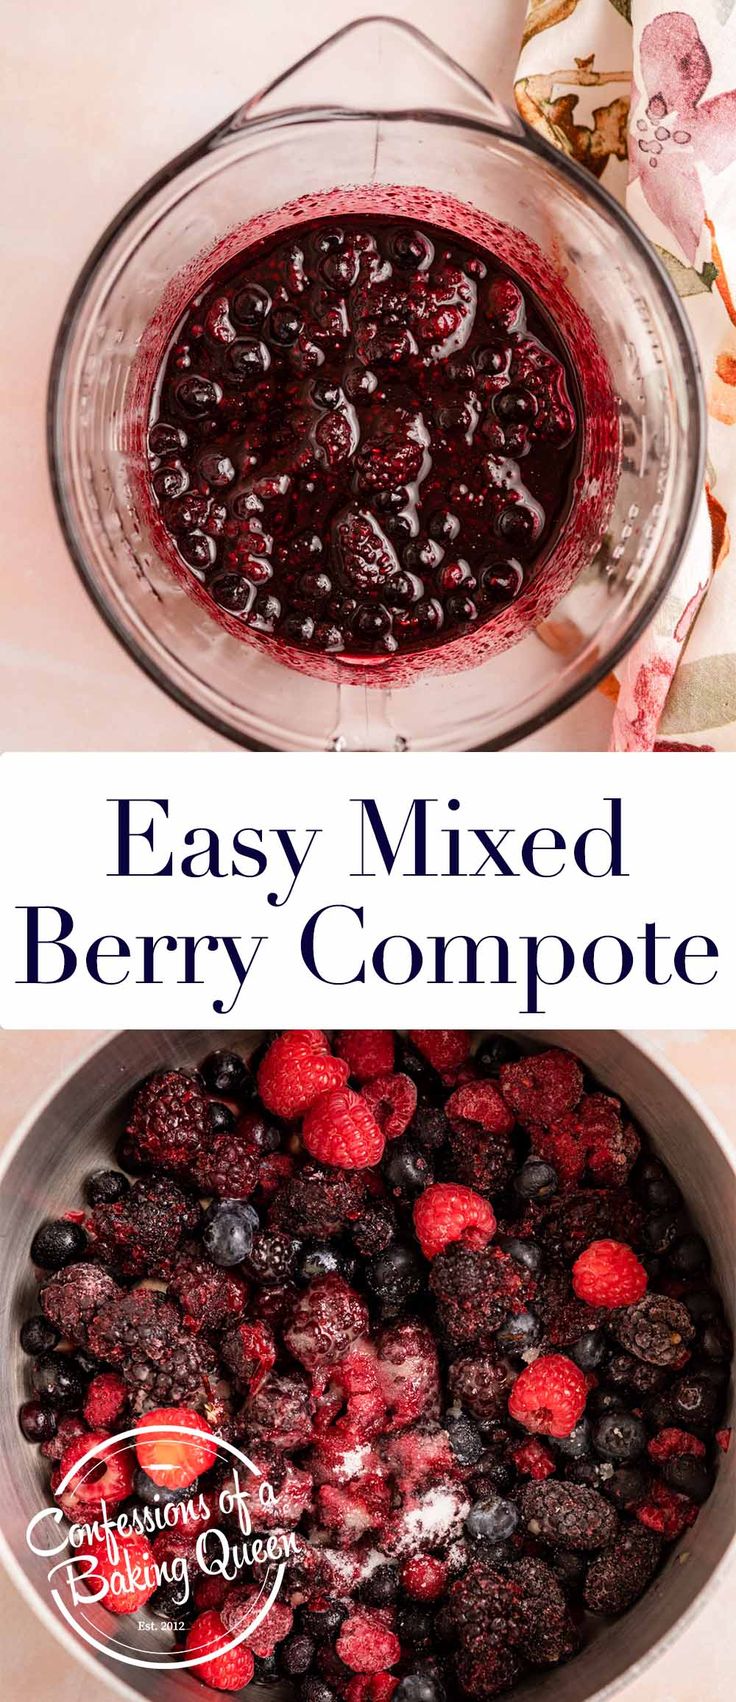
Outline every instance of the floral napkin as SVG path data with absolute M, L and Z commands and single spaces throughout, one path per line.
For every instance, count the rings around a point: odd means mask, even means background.
M 708 456 L 706 482 L 697 524 L 672 589 L 654 621 L 605 687 L 616 700 L 612 741 L 615 749 L 728 748 L 736 747 L 736 545 L 732 545 L 728 517 L 736 512 L 736 0 L 690 0 L 687 9 L 672 10 L 661 0 L 529 0 L 514 92 L 521 115 L 550 141 L 591 170 L 626 207 L 658 251 L 686 308 L 699 346 L 708 406 Z

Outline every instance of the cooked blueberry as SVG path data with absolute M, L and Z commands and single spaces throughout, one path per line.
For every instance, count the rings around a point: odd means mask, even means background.
M 290 307 L 278 307 L 272 310 L 269 325 L 269 334 L 273 342 L 282 347 L 292 346 L 297 340 L 302 327 L 301 317 L 297 311 Z
M 255 382 L 264 376 L 270 364 L 270 354 L 265 344 L 256 338 L 245 338 L 236 340 L 228 346 L 225 359 L 226 368 L 231 378 L 238 384 L 247 384 Z
M 87 1237 L 81 1224 L 65 1219 L 47 1220 L 37 1230 L 31 1243 L 30 1256 L 33 1263 L 43 1269 L 56 1271 L 82 1258 L 87 1244 Z
M 209 1207 L 205 1213 L 202 1239 L 206 1250 L 213 1262 L 219 1266 L 228 1267 L 239 1263 L 251 1253 L 254 1233 L 258 1226 L 258 1216 L 254 1209 L 243 1200 L 220 1200 Z
M 177 403 L 184 413 L 193 419 L 201 418 L 216 407 L 221 397 L 220 387 L 214 382 L 204 377 L 193 375 L 189 375 L 178 382 L 175 393 Z
M 264 288 L 256 284 L 249 284 L 235 294 L 232 304 L 232 316 L 237 323 L 256 329 L 264 322 L 270 308 L 270 297 Z

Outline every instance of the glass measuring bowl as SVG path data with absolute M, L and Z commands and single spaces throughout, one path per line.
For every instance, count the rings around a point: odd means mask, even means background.
M 703 417 L 697 359 L 680 305 L 651 247 L 594 179 L 543 142 L 419 32 L 395 19 L 362 19 L 337 33 L 146 185 L 104 235 L 75 287 L 59 335 L 51 380 L 49 422 L 52 473 L 59 514 L 74 559 L 99 608 L 138 661 L 181 703 L 226 736 L 248 746 L 289 749 L 423 749 L 503 746 L 544 724 L 603 678 L 652 617 L 672 580 L 689 533 L 703 470 Z M 408 210 L 476 221 L 507 235 L 517 272 L 543 291 L 572 350 L 583 383 L 593 459 L 584 465 L 573 512 L 545 581 L 549 595 L 494 629 L 493 639 L 445 645 L 426 666 L 332 667 L 320 678 L 274 647 L 234 637 L 182 583 L 146 493 L 144 439 L 155 369 L 184 304 L 224 258 L 301 207 L 377 208 L 387 193 Z M 598 418 L 588 356 L 599 361 Z M 590 339 L 581 360 L 577 336 Z

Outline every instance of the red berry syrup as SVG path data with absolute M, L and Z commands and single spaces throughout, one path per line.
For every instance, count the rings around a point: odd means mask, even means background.
M 263 239 L 222 267 L 188 306 L 160 370 L 148 440 L 151 483 L 163 524 L 184 564 L 228 621 L 305 653 L 365 661 L 421 651 L 482 628 L 512 602 L 534 575 L 570 509 L 581 435 L 574 376 L 563 346 L 540 302 L 489 250 L 435 225 L 379 216 L 316 219 Z

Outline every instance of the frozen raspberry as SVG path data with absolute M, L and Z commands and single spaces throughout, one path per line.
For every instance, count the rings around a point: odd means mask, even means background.
M 450 1344 L 457 1347 L 465 1343 L 482 1343 L 501 1326 L 510 1313 L 522 1310 L 524 1281 L 521 1271 L 510 1256 L 496 1247 L 477 1249 L 452 1242 L 448 1248 L 433 1259 L 429 1283 L 437 1304 L 441 1326 Z
M 344 1486 L 322 1485 L 317 1492 L 317 1509 L 320 1523 L 327 1531 L 338 1547 L 352 1548 L 371 1532 L 382 1532 L 388 1519 L 391 1505 L 390 1491 L 384 1477 L 379 1473 L 365 1476 Z
M 589 1305 L 613 1309 L 633 1304 L 641 1299 L 646 1291 L 648 1280 L 646 1270 L 629 1246 L 613 1240 L 599 1240 L 591 1243 L 578 1257 L 573 1266 L 572 1283 L 575 1294 Z
M 224 1335 L 221 1341 L 221 1351 L 224 1362 L 237 1381 L 247 1389 L 250 1394 L 255 1394 L 264 1378 L 273 1367 L 276 1359 L 276 1341 L 272 1330 L 266 1323 L 256 1320 L 238 1323 Z
M 509 1108 L 523 1125 L 550 1124 L 574 1109 L 581 1097 L 583 1086 L 583 1077 L 579 1062 L 570 1054 L 558 1049 L 550 1049 L 501 1066 L 499 1074 L 501 1092 Z
M 731 1427 L 725 1427 L 716 1431 L 715 1438 L 717 1444 L 722 1453 L 727 1453 L 730 1448 L 732 1433 Z
M 391 1667 L 397 1663 L 401 1654 L 401 1645 L 391 1626 L 390 1616 L 380 1610 L 363 1609 L 354 1611 L 342 1625 L 336 1643 L 336 1650 L 341 1660 L 351 1671 L 361 1673 L 375 1673 Z
M 494 1083 L 488 1080 L 467 1082 L 455 1089 L 446 1102 L 445 1113 L 452 1125 L 461 1128 L 470 1125 L 474 1130 L 495 1136 L 504 1136 L 511 1133 L 515 1125 L 515 1120 Z
M 94 1557 L 94 1570 L 87 1575 L 86 1581 L 107 1610 L 120 1615 L 133 1613 L 147 1602 L 157 1587 L 157 1581 L 154 1557 L 149 1541 L 143 1534 L 129 1530 L 115 1532 L 115 1559 L 111 1559 L 106 1540 L 85 1543 L 85 1552 Z M 100 1594 L 103 1583 L 106 1587 L 104 1594 Z
M 182 1173 L 188 1173 L 211 1135 L 211 1118 L 208 1100 L 192 1077 L 180 1071 L 155 1073 L 139 1087 L 135 1098 L 132 1114 L 126 1130 L 126 1144 L 137 1165 L 152 1166 Z
M 370 1674 L 356 1674 L 349 1680 L 345 1690 L 345 1702 L 390 1702 L 398 1683 L 398 1679 L 386 1671 Z M 305 1695 L 304 1702 L 319 1702 L 319 1698 Z M 321 1702 L 327 1702 L 326 1696 Z
M 612 1328 L 617 1339 L 625 1349 L 637 1358 L 655 1366 L 682 1365 L 687 1358 L 688 1350 L 695 1338 L 695 1330 L 686 1307 L 678 1301 L 660 1294 L 648 1293 L 636 1304 L 624 1309 L 612 1319 Z
M 112 1508 L 127 1499 L 133 1491 L 134 1481 L 133 1459 L 130 1451 L 121 1447 L 96 1453 L 86 1465 L 80 1466 L 87 1454 L 109 1440 L 106 1431 L 88 1431 L 69 1442 L 51 1478 L 51 1487 L 68 1518 L 72 1520 L 83 1520 L 100 1512 L 103 1502 Z M 69 1485 L 64 1491 L 58 1488 L 69 1472 L 73 1472 Z
M 517 1166 L 513 1143 L 509 1138 L 498 1135 L 490 1137 L 471 1122 L 457 1122 L 450 1128 L 449 1141 L 452 1170 L 456 1181 L 491 1197 L 504 1189 L 511 1179 Z
M 86 1347 L 88 1326 L 96 1311 L 106 1302 L 122 1292 L 110 1273 L 97 1265 L 81 1262 L 60 1271 L 41 1290 L 40 1305 L 44 1314 L 57 1328 L 62 1336 L 79 1346 Z
M 625 1182 L 639 1154 L 640 1140 L 633 1126 L 622 1119 L 620 1101 L 601 1092 L 583 1096 L 575 1113 L 587 1157 L 587 1169 L 596 1182 L 605 1186 L 617 1186 Z
M 321 1433 L 332 1423 L 336 1436 L 351 1442 L 368 1440 L 387 1427 L 387 1397 L 382 1386 L 382 1372 L 373 1343 L 358 1341 L 340 1362 L 329 1367 L 329 1381 L 320 1394 L 317 1421 Z
M 406 1074 L 396 1073 L 377 1076 L 364 1084 L 361 1090 L 362 1096 L 370 1108 L 382 1132 L 387 1139 L 393 1140 L 403 1135 L 409 1126 L 415 1113 L 417 1104 L 417 1089 L 415 1083 Z
M 558 1119 L 549 1129 L 541 1125 L 531 1125 L 529 1131 L 534 1152 L 542 1159 L 553 1167 L 557 1175 L 559 1185 L 565 1190 L 575 1188 L 580 1181 L 586 1168 L 586 1150 L 579 1138 L 575 1126 L 575 1112 L 568 1117 Z
M 365 1178 L 361 1172 L 327 1170 L 316 1164 L 308 1163 L 282 1189 L 274 1201 L 269 1217 L 275 1226 L 298 1236 L 320 1241 L 327 1240 L 339 1234 L 360 1216 L 365 1206 Z
M 285 1344 L 289 1350 L 308 1370 L 340 1360 L 353 1342 L 367 1330 L 369 1320 L 366 1305 L 339 1275 L 329 1274 L 312 1282 L 295 1303 L 282 1332 Z
M 224 1198 L 248 1199 L 253 1192 L 260 1178 L 260 1156 L 258 1149 L 241 1136 L 237 1130 L 213 1136 L 198 1156 L 192 1171 L 194 1181 L 203 1194 Z
M 201 1409 L 207 1396 L 207 1378 L 214 1365 L 214 1353 L 201 1337 L 195 1337 L 185 1328 L 178 1309 L 157 1292 L 139 1289 L 112 1300 L 95 1315 L 89 1330 L 89 1347 L 98 1358 L 119 1367 L 130 1391 L 134 1413 L 141 1413 L 151 1406 L 184 1404 Z
M 572 1259 L 594 1240 L 610 1238 L 632 1245 L 639 1240 L 643 1216 L 641 1209 L 627 1189 L 595 1190 L 591 1188 L 574 1192 L 553 1201 L 543 1211 L 537 1232 L 546 1250 L 555 1257 L 567 1261 Z
M 264 1442 L 271 1442 L 285 1451 L 295 1451 L 307 1445 L 313 1437 L 313 1406 L 307 1382 L 298 1374 L 279 1374 L 269 1373 L 249 1396 L 242 1411 L 247 1433 Z
M 165 1176 L 137 1179 L 126 1197 L 111 1204 L 101 1204 L 94 1208 L 88 1223 L 90 1249 L 99 1260 L 126 1277 L 165 1275 L 178 1246 L 184 1236 L 196 1230 L 200 1219 L 200 1204 Z
M 183 1313 L 185 1323 L 196 1329 L 218 1329 L 244 1315 L 249 1290 L 242 1278 L 231 1271 L 214 1265 L 198 1246 L 181 1249 L 176 1255 L 168 1282 L 168 1291 L 176 1297 Z
M 315 1482 L 319 1485 L 328 1484 L 334 1487 L 343 1487 L 366 1475 L 370 1477 L 382 1475 L 383 1469 L 382 1462 L 371 1441 L 360 1439 L 329 1428 L 321 1437 L 309 1457 L 309 1465 Z
M 188 1487 L 214 1464 L 217 1458 L 216 1442 L 206 1419 L 185 1406 L 155 1408 L 141 1417 L 137 1426 L 136 1451 L 139 1463 L 150 1479 L 157 1485 L 177 1490 Z M 187 1435 L 192 1430 L 199 1432 L 197 1436 Z
M 348 1067 L 344 1060 L 331 1056 L 324 1035 L 316 1031 L 294 1031 L 280 1036 L 271 1044 L 258 1070 L 258 1090 L 264 1106 L 273 1114 L 288 1121 L 302 1116 L 319 1096 L 344 1084 L 348 1074 Z
M 422 1056 L 428 1060 L 436 1071 L 445 1078 L 464 1064 L 470 1055 L 472 1038 L 470 1033 L 463 1031 L 427 1030 L 429 1031 L 411 1031 L 410 1039 Z
M 584 1599 L 588 1611 L 613 1616 L 625 1612 L 643 1594 L 659 1565 L 662 1549 L 661 1540 L 656 1533 L 640 1525 L 633 1524 L 621 1529 L 608 1547 L 591 1561 L 585 1578 Z
M 509 1416 L 529 1430 L 549 1436 L 563 1438 L 569 1435 L 583 1414 L 587 1398 L 588 1387 L 585 1375 L 571 1359 L 559 1354 L 542 1355 L 525 1368 L 515 1382 L 508 1403 Z
M 514 1381 L 514 1374 L 509 1365 L 489 1353 L 457 1358 L 449 1368 L 449 1385 L 451 1393 L 476 1417 L 482 1419 L 500 1419 L 506 1415 L 509 1393 Z
M 125 1410 L 129 1393 L 122 1377 L 114 1372 L 101 1372 L 94 1376 L 87 1388 L 83 1409 L 84 1417 L 91 1430 L 110 1429 Z
M 311 1506 L 313 1486 L 312 1473 L 298 1466 L 287 1456 L 271 1444 L 256 1444 L 249 1442 L 247 1455 L 273 1491 L 273 1500 L 263 1506 L 258 1493 L 258 1484 L 252 1480 L 242 1488 L 248 1505 L 255 1530 L 284 1531 L 295 1529 L 307 1509 Z
M 85 1422 L 79 1415 L 67 1414 L 59 1418 L 55 1434 L 41 1444 L 40 1451 L 43 1456 L 56 1462 L 60 1461 L 64 1453 L 71 1443 L 80 1437 L 89 1434 L 88 1428 Z
M 646 1499 L 633 1509 L 640 1524 L 670 1541 L 676 1540 L 697 1519 L 698 1507 L 690 1498 L 673 1490 L 666 1484 L 654 1481 L 649 1487 Z
M 361 1095 L 348 1088 L 337 1088 L 323 1094 L 308 1110 L 304 1119 L 302 1134 L 305 1149 L 319 1162 L 343 1169 L 363 1169 L 379 1164 L 384 1148 L 384 1137 L 369 1106 Z
M 584 1551 L 604 1547 L 612 1540 L 617 1528 L 617 1516 L 609 1501 L 595 1490 L 580 1484 L 550 1480 L 525 1484 L 520 1491 L 519 1502 L 523 1522 L 530 1535 L 554 1547 Z
M 556 1472 L 556 1461 L 545 1445 L 535 1438 L 516 1446 L 512 1451 L 512 1457 L 519 1475 L 530 1477 L 535 1481 L 543 1481 Z
M 336 1039 L 336 1053 L 348 1064 L 350 1077 L 362 1084 L 376 1077 L 391 1074 L 394 1066 L 395 1044 L 392 1031 L 371 1030 L 367 1031 L 349 1031 L 343 1031 Z
M 388 1438 L 384 1445 L 384 1454 L 387 1465 L 404 1492 L 424 1487 L 451 1475 L 455 1469 L 455 1457 L 447 1430 L 440 1423 L 424 1419 Z
M 241 1643 L 224 1653 L 231 1638 L 218 1612 L 211 1610 L 198 1614 L 187 1634 L 185 1645 L 188 1655 L 199 1656 L 206 1652 L 209 1658 L 191 1669 L 204 1684 L 221 1691 L 233 1691 L 240 1690 L 250 1683 L 254 1672 L 254 1654 L 248 1643 Z
M 423 1324 L 407 1321 L 392 1326 L 383 1331 L 378 1341 L 378 1371 L 381 1389 L 390 1414 L 391 1428 L 399 1429 L 420 1417 L 437 1418 L 440 1407 L 440 1377 L 436 1343 L 430 1330 Z
M 432 1601 L 443 1593 L 447 1580 L 447 1565 L 441 1558 L 431 1555 L 418 1555 L 405 1561 L 402 1565 L 400 1573 L 401 1586 L 410 1598 L 421 1601 Z
M 678 1459 L 684 1456 L 705 1457 L 706 1453 L 705 1444 L 691 1433 L 677 1427 L 670 1426 L 660 1430 L 647 1444 L 647 1451 L 651 1459 L 658 1463 L 666 1462 L 672 1459 Z
M 260 1659 L 265 1659 L 273 1653 L 278 1644 L 288 1636 L 293 1626 L 293 1611 L 283 1599 L 277 1599 L 256 1629 L 248 1634 L 245 1646 Z M 223 1605 L 222 1619 L 230 1636 L 241 1633 L 253 1620 L 263 1604 L 262 1592 L 251 1587 L 232 1590 Z
M 453 1183 L 436 1183 L 425 1189 L 414 1205 L 413 1214 L 415 1231 L 425 1257 L 431 1260 L 451 1243 L 460 1242 L 471 1248 L 483 1247 L 491 1240 L 496 1227 L 495 1215 L 489 1203 L 472 1189 Z

